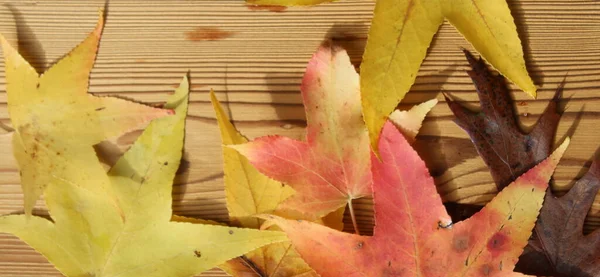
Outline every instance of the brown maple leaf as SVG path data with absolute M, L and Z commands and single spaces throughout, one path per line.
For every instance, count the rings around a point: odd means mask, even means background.
M 531 239 L 517 265 L 518 270 L 529 274 L 571 277 L 586 277 L 597 276 L 600 272 L 600 230 L 596 230 L 592 233 L 584 236 L 583 229 L 585 218 L 594 201 L 596 195 L 600 189 L 600 160 L 596 159 L 591 165 L 589 170 L 564 196 L 557 198 L 548 190 L 546 194 L 544 204 L 535 228 L 536 239 Z
M 490 169 L 492 176 L 499 191 L 519 176 L 550 155 L 553 140 L 560 117 L 557 107 L 562 91 L 562 84 L 559 88 L 531 132 L 526 133 L 519 126 L 513 104 L 502 76 L 493 74 L 488 69 L 483 61 L 472 56 L 467 50 L 463 50 L 468 61 L 472 68 L 468 73 L 476 87 L 480 101 L 481 111 L 475 112 L 468 109 L 446 97 L 446 101 L 456 117 L 454 121 L 468 133 L 479 154 Z
M 480 101 L 481 111 L 477 112 L 472 111 L 451 99 L 445 94 L 446 101 L 456 117 L 453 121 L 468 133 L 479 154 L 489 168 L 498 190 L 501 190 L 518 176 L 538 163 L 549 155 L 560 116 L 557 108 L 564 85 L 559 86 L 553 98 L 531 132 L 527 133 L 520 128 L 516 116 L 512 100 L 502 76 L 492 74 L 481 59 L 476 59 L 467 49 L 463 51 L 472 69 L 468 73 L 476 88 Z M 479 205 L 444 203 L 454 221 L 460 221 L 469 217 L 483 207 Z
M 468 132 L 479 154 L 488 166 L 499 190 L 503 188 L 523 172 L 531 168 L 550 154 L 551 147 L 560 115 L 557 108 L 564 83 L 559 86 L 552 100 L 530 133 L 525 133 L 520 129 L 509 94 L 501 76 L 492 75 L 482 61 L 474 58 L 468 51 L 464 52 L 473 69 L 469 74 L 476 86 L 480 100 L 482 111 L 478 113 L 472 112 L 459 104 L 446 98 L 451 109 L 456 116 L 455 122 Z M 516 266 L 516 270 L 527 274 L 578 277 L 596 276 L 600 271 L 600 230 L 584 237 L 583 230 L 584 220 L 600 187 L 600 161 L 595 161 L 586 175 L 578 181 L 564 197 L 557 198 L 548 190 L 533 236 Z M 467 217 L 476 211 L 472 205 L 467 205 L 451 203 L 448 207 L 453 217 Z

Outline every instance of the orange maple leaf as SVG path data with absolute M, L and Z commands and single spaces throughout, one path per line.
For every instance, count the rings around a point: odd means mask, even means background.
M 520 177 L 501 192 L 477 214 L 462 222 L 452 224 L 425 164 L 400 133 L 391 123 L 386 122 L 379 144 L 381 162 L 372 154 L 372 167 L 376 225 L 372 237 L 362 236 L 340 232 L 311 222 L 290 220 L 274 216 L 264 216 L 276 223 L 287 233 L 295 247 L 307 263 L 323 277 L 334 276 L 523 276 L 512 271 L 517 260 L 528 240 L 542 204 L 548 181 L 568 144 L 568 139 L 547 159 Z
M 243 154 L 262 173 L 274 179 L 290 185 L 297 193 L 278 207 L 283 210 L 291 210 L 303 213 L 305 218 L 316 219 L 342 208 L 347 204 L 351 205 L 353 199 L 371 195 L 370 154 L 368 132 L 362 119 L 360 99 L 359 77 L 346 52 L 341 48 L 327 45 L 320 48 L 315 54 L 309 63 L 301 85 L 301 90 L 307 118 L 307 142 L 280 136 L 265 136 L 246 144 L 231 146 Z

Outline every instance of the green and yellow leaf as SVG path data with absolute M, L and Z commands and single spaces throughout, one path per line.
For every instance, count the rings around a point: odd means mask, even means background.
M 130 131 L 146 124 L 153 119 L 171 114 L 169 110 L 158 109 L 114 97 L 97 97 L 87 93 L 90 73 L 94 63 L 104 22 L 102 12 L 95 30 L 80 44 L 62 59 L 41 75 L 0 35 L 0 42 L 4 54 L 6 73 L 8 109 L 14 130 L 13 139 L 14 155 L 19 164 L 25 201 L 25 213 L 30 214 L 35 203 L 46 187 L 62 181 L 52 176 L 64 174 L 65 163 L 79 163 L 90 162 L 81 148 L 87 148 L 104 140 Z

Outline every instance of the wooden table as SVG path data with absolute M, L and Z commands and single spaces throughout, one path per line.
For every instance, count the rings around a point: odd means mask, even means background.
M 323 40 L 329 38 L 347 49 L 355 65 L 359 66 L 374 6 L 373 0 L 349 0 L 308 8 L 250 7 L 240 0 L 137 1 L 111 0 L 107 9 L 107 21 L 89 91 L 101 95 L 119 95 L 147 102 L 161 102 L 188 70 L 191 78 L 191 100 L 186 141 L 185 168 L 175 181 L 173 206 L 176 214 L 224 221 L 228 218 L 224 200 L 220 138 L 207 92 L 213 87 L 230 113 L 237 127 L 250 138 L 268 134 L 280 134 L 300 139 L 304 136 L 305 116 L 299 93 L 299 84 L 305 67 L 311 55 Z M 565 112 L 558 128 L 557 141 L 572 135 L 572 143 L 556 172 L 553 190 L 565 191 L 585 172 L 600 143 L 600 1 L 550 0 L 509 0 L 524 46 L 529 71 L 539 88 L 539 98 L 534 100 L 512 87 L 521 121 L 528 126 L 534 123 L 559 83 L 566 75 L 565 99 L 561 103 Z M 459 48 L 471 46 L 448 24 L 444 24 L 435 39 L 415 84 L 403 103 L 404 108 L 434 97 L 441 101 L 427 118 L 416 145 L 438 184 L 438 189 L 444 200 L 468 203 L 486 203 L 497 193 L 490 175 L 465 133 L 452 122 L 453 117 L 440 92 L 445 91 L 475 107 L 478 101 L 471 82 L 464 70 L 468 68 Z M 20 51 L 41 72 L 82 40 L 96 23 L 98 7 L 104 7 L 104 1 L 34 0 L 6 2 L 0 13 L 0 32 L 18 36 Z M 13 236 L 0 233 L 0 276 L 53 276 L 60 275 L 44 258 Z M 0 214 L 22 210 L 22 198 L 17 170 L 7 165 L 11 146 L 5 142 L 0 147 Z M 359 223 L 366 232 L 372 227 L 371 200 L 363 199 L 357 205 Z M 0 81 L 0 123 L 9 125 L 3 72 Z M 586 230 L 590 231 L 600 225 L 600 198 L 589 213 Z M 112 141 L 122 149 L 131 143 L 139 132 Z M 202 275 L 223 276 L 218 269 Z M 44 213 L 44 205 L 40 200 L 38 213 Z

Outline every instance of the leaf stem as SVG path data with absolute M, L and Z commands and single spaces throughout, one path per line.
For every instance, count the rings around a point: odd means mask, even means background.
M 356 218 L 353 207 L 352 200 L 353 199 L 349 199 L 348 202 L 348 206 L 350 213 L 350 215 L 355 232 L 357 235 L 361 235 L 360 234 L 357 223 Z

